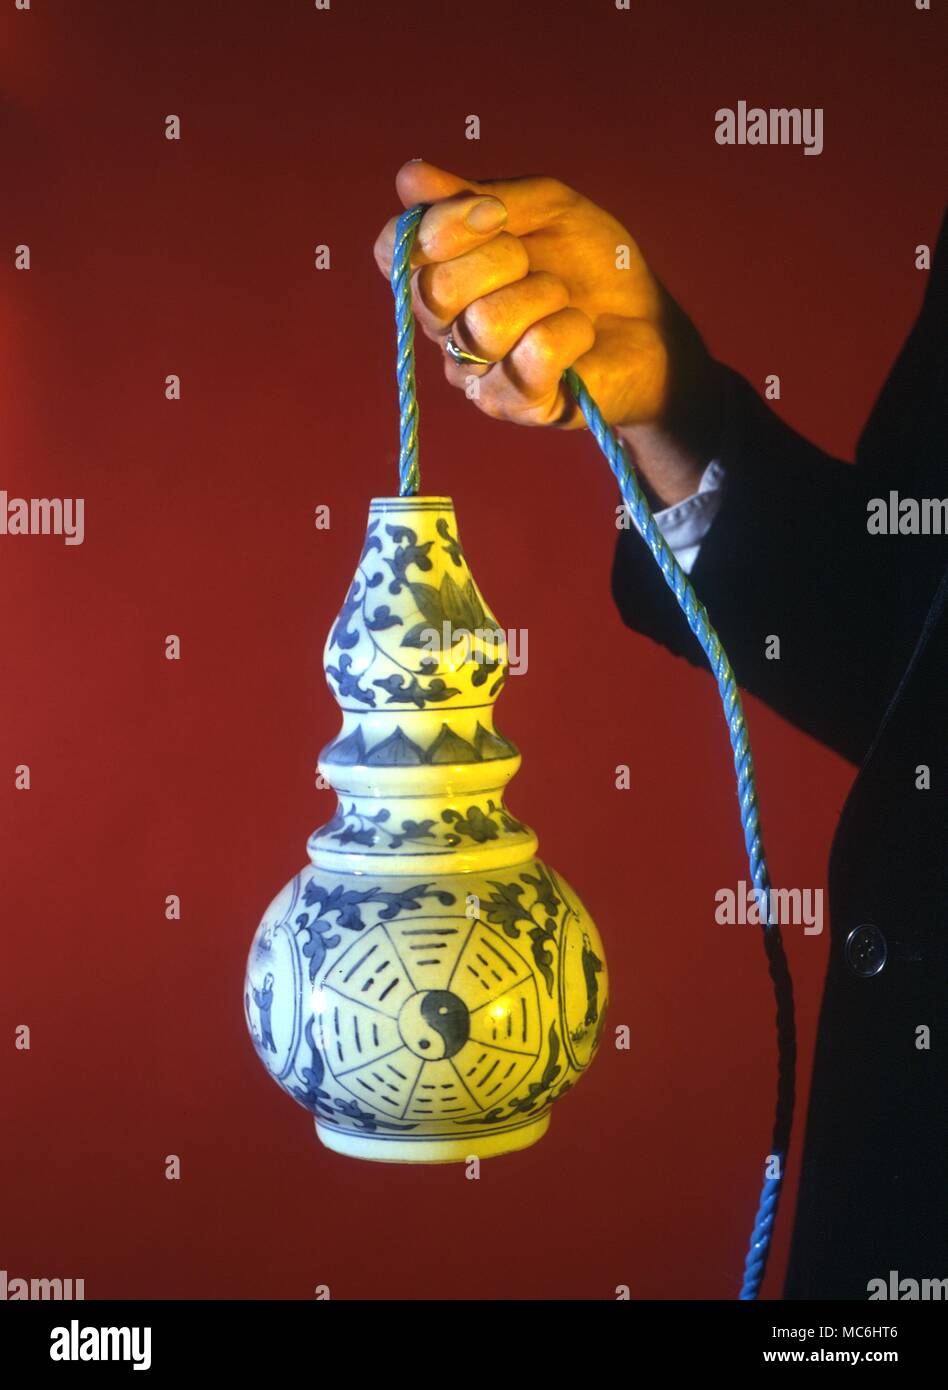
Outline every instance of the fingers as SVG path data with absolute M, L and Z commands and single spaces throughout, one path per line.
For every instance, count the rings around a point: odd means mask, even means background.
M 666 404 L 668 385 L 668 353 L 660 334 L 654 325 L 644 320 L 621 319 L 616 316 L 604 316 L 596 322 L 594 346 L 569 364 L 582 380 L 607 420 L 621 426 L 653 423 L 660 418 Z M 565 429 L 585 429 L 585 420 L 568 390 L 563 388 L 564 408 L 562 416 L 555 418 L 555 423 Z M 523 423 L 544 423 L 528 420 Z
M 421 330 L 440 341 L 451 331 L 457 346 L 485 360 L 488 365 L 460 364 L 445 356 L 445 373 L 451 383 L 464 388 L 476 376 L 477 392 L 468 392 L 487 415 L 530 425 L 581 426 L 582 418 L 561 378 L 567 367 L 575 366 L 611 420 L 652 413 L 663 392 L 666 366 L 656 329 L 644 319 L 612 315 L 593 296 L 570 295 L 571 279 L 530 265 L 545 266 L 550 246 L 570 249 L 578 225 L 581 229 L 584 199 L 556 180 L 536 177 L 483 181 L 468 180 L 423 161 L 412 161 L 399 171 L 396 184 L 403 205 L 428 204 L 419 223 L 412 252 L 414 310 Z M 397 217 L 385 225 L 375 245 L 375 256 L 382 273 L 390 274 Z M 587 276 L 579 245 L 573 255 L 576 284 L 582 292 Z M 550 235 L 530 236 L 551 227 Z M 636 341 L 636 324 L 644 337 Z M 554 257 L 550 270 L 560 269 Z
M 591 320 L 578 309 L 566 307 L 544 317 L 527 329 L 508 354 L 479 380 L 477 402 L 487 415 L 520 423 L 541 425 L 562 422 L 573 414 L 572 403 L 561 381 L 563 371 L 594 346 L 595 331 Z M 462 387 L 471 369 L 456 365 L 447 359 L 446 374 L 451 382 Z
M 511 234 L 520 237 L 550 224 L 578 199 L 575 193 L 555 179 L 534 176 L 483 183 L 463 179 L 419 160 L 404 165 L 396 178 L 398 193 L 406 207 L 419 203 L 433 203 L 419 223 L 412 253 L 413 268 L 453 258 L 477 247 L 503 227 Z M 390 219 L 378 237 L 373 251 L 381 272 L 389 275 L 397 218 Z
M 534 272 L 527 275 L 516 283 L 482 296 L 466 306 L 457 316 L 451 330 L 455 342 L 465 350 L 494 362 L 504 358 L 533 324 L 569 306 L 569 295 L 566 286 L 557 276 L 544 272 Z
M 554 399 L 563 372 L 580 356 L 591 349 L 595 341 L 595 330 L 591 320 L 576 308 L 565 308 L 533 325 L 505 359 L 506 375 L 518 396 L 531 405 L 539 406 Z
M 396 189 L 405 207 L 420 203 L 432 203 L 466 192 L 492 196 L 503 202 L 508 212 L 507 229 L 514 235 L 524 235 L 546 225 L 568 207 L 578 197 L 567 186 L 554 179 L 543 176 L 532 176 L 482 182 L 462 178 L 420 159 L 403 164 L 396 178 Z
M 528 255 L 521 241 L 502 233 L 477 249 L 455 259 L 421 269 L 416 276 L 416 314 L 423 329 L 429 337 L 437 337 L 446 332 L 453 321 L 476 300 L 523 279 L 529 269 Z
M 507 209 L 502 201 L 494 197 L 484 197 L 479 194 L 464 193 L 430 207 L 420 222 L 416 242 L 420 262 L 442 262 L 463 255 L 500 231 L 507 221 Z
M 569 307 L 539 319 L 495 365 L 483 368 L 472 365 L 456 365 L 446 358 L 445 373 L 452 385 L 466 390 L 471 376 L 480 377 L 474 401 L 489 416 L 527 425 L 556 425 L 565 429 L 584 428 L 584 420 L 560 374 L 571 366 L 579 375 L 607 419 L 622 426 L 652 423 L 661 417 L 668 399 L 668 352 L 660 332 L 652 322 L 605 315 L 594 323 L 580 311 Z M 472 352 L 477 348 L 466 340 L 462 345 Z M 531 276 L 516 289 L 522 289 L 537 276 Z M 477 355 L 492 356 L 487 348 Z
M 498 199 L 474 193 L 463 193 L 430 207 L 420 221 L 412 249 L 411 266 L 416 267 L 444 261 L 460 256 L 486 242 L 504 226 L 507 215 L 506 207 Z M 391 218 L 375 242 L 374 255 L 379 267 L 387 276 L 390 272 L 398 218 Z

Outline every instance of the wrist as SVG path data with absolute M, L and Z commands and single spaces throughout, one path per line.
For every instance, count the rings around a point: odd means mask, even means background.
M 695 493 L 698 489 L 707 459 L 700 456 L 696 450 L 677 438 L 661 425 L 655 424 L 617 426 L 617 433 L 628 448 L 632 462 L 644 486 L 652 508 L 663 509 L 674 505 Z
M 641 449 L 643 468 L 655 469 L 655 490 L 664 494 L 670 506 L 696 491 L 706 465 L 720 453 L 724 420 L 730 408 L 727 386 L 727 373 L 709 352 L 696 326 L 662 286 L 661 326 L 668 357 L 668 378 L 664 407 L 650 434 L 629 438 L 629 447 Z

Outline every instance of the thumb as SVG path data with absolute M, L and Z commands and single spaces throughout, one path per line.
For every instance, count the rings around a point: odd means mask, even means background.
M 396 176 L 396 189 L 405 208 L 418 203 L 434 203 L 467 192 L 494 197 L 504 203 L 508 213 L 505 231 L 518 236 L 525 235 L 547 225 L 565 212 L 578 196 L 557 180 L 541 176 L 531 176 L 483 181 L 462 178 L 423 160 L 413 160 L 403 165 Z
M 396 177 L 396 189 L 403 206 L 407 208 L 419 203 L 434 203 L 464 191 L 478 191 L 478 185 L 420 159 L 408 161 L 400 168 Z

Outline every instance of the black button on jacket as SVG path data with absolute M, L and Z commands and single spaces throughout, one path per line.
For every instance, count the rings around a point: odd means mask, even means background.
M 740 684 L 860 768 L 839 822 L 830 857 L 830 954 L 819 1026 L 798 1201 L 785 1298 L 866 1299 L 873 1278 L 948 1278 L 948 650 L 948 539 L 943 535 L 871 535 L 866 525 L 870 498 L 948 498 L 948 249 L 944 224 L 921 312 L 862 434 L 854 466 L 828 457 L 775 417 L 743 379 L 719 364 L 707 363 L 694 330 L 680 320 L 682 425 L 727 471 L 726 495 L 690 576 L 730 657 Z M 613 571 L 613 594 L 626 623 L 699 666 L 706 661 L 638 535 L 621 531 Z M 784 660 L 766 660 L 765 638 L 779 633 Z M 930 789 L 919 788 L 919 767 L 930 768 Z M 921 1027 L 930 1029 L 929 1047 L 917 1047 Z

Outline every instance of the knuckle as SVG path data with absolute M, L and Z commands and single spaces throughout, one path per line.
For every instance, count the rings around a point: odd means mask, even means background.
M 417 245 L 424 255 L 434 260 L 445 259 L 455 255 L 459 236 L 457 229 L 442 222 L 427 227 L 423 221 L 418 228 Z
M 538 193 L 545 201 L 555 205 L 561 204 L 565 206 L 578 201 L 579 195 L 569 186 L 559 179 L 552 176 L 541 176 L 538 180 Z
M 437 317 L 425 302 L 422 293 L 421 287 L 416 283 L 413 288 L 412 297 L 413 312 L 419 325 L 428 336 L 435 336 L 439 325 Z
M 444 316 L 443 312 L 445 305 L 450 303 L 448 288 L 450 281 L 450 275 L 445 273 L 445 267 L 438 265 L 424 267 L 418 272 L 414 288 L 417 303 L 423 311 L 440 319 Z
M 557 336 L 554 329 L 548 324 L 542 321 L 530 328 L 523 336 L 517 350 L 519 355 L 526 357 L 532 365 L 542 369 L 551 366 L 555 361 L 557 345 Z
M 499 234 L 489 246 L 493 247 L 494 252 L 502 257 L 504 264 L 521 278 L 526 275 L 529 269 L 529 258 L 526 248 L 521 239 L 507 232 Z
M 565 281 L 559 276 L 551 272 L 543 271 L 537 271 L 532 277 L 542 298 L 557 309 L 567 307 L 570 299 L 569 290 Z
M 593 322 L 583 311 L 575 310 L 575 327 L 576 335 L 579 341 L 578 354 L 591 350 L 596 340 L 596 330 Z
M 459 297 L 458 272 L 452 262 L 444 262 L 425 268 L 422 273 L 424 288 L 424 296 L 426 304 L 441 317 L 455 317 L 456 307 L 460 307 Z
M 464 326 L 475 342 L 484 345 L 503 335 L 507 320 L 507 314 L 502 304 L 482 298 L 475 301 L 466 308 L 463 314 Z

